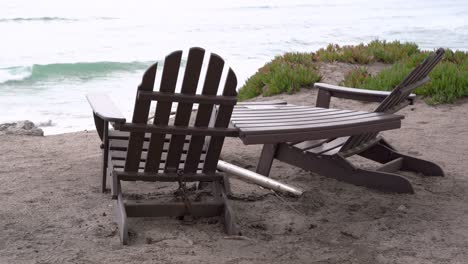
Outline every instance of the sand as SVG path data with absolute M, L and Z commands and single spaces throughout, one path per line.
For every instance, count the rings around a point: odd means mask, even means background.
M 197 219 L 187 222 L 169 218 L 130 219 L 131 241 L 130 246 L 121 246 L 112 214 L 113 203 L 109 193 L 99 193 L 101 151 L 95 130 L 44 137 L 0 136 L 0 148 L 3 153 L 0 157 L 0 263 L 233 263 L 467 263 L 468 255 L 468 120 L 468 99 L 453 105 L 429 106 L 419 99 L 416 104 L 401 111 L 405 118 L 401 129 L 385 132 L 384 136 L 402 151 L 437 162 L 446 172 L 446 177 L 429 177 L 403 172 L 415 187 L 415 194 L 390 194 L 352 185 L 327 178 L 275 161 L 271 174 L 272 178 L 305 189 L 305 194 L 298 198 L 277 195 L 259 187 L 232 179 L 234 196 L 232 202 L 244 237 L 226 237 L 219 219 Z M 222 153 L 223 160 L 254 170 L 262 146 L 244 146 L 239 139 L 228 139 Z M 304 89 L 295 95 L 282 95 L 255 100 L 283 99 L 299 105 L 315 105 L 315 90 Z M 373 110 L 375 104 L 338 100 L 332 100 L 332 107 Z M 159 191 L 161 187 L 151 185 L 149 191 Z M 373 166 L 360 160 L 355 160 L 362 165 Z

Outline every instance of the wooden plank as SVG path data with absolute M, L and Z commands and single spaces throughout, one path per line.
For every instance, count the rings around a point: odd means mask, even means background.
M 224 224 L 226 233 L 231 236 L 237 235 L 241 235 L 241 233 L 238 226 L 236 222 L 236 219 L 234 215 L 233 210 L 230 204 L 230 202 L 225 196 L 227 195 L 223 195 L 224 203 Z
M 306 106 L 288 105 L 249 105 L 251 106 L 240 105 L 242 106 L 236 105 L 234 109 L 236 109 L 233 111 L 237 114 L 248 113 L 253 111 L 257 111 L 261 113 L 267 113 L 271 111 L 276 111 L 287 108 L 287 109 L 294 110 L 301 110 L 313 108 L 315 107 Z
M 285 119 L 297 118 L 298 119 L 307 120 L 320 118 L 345 114 L 351 114 L 351 115 L 357 111 L 346 110 L 333 110 L 335 111 L 324 112 L 312 113 L 292 114 L 271 116 L 261 117 L 263 116 L 240 117 L 236 118 L 232 118 L 232 123 L 253 123 L 261 121 L 262 122 L 271 121 L 275 121 Z
M 344 145 L 344 144 L 348 139 L 348 137 L 339 137 L 334 140 L 327 142 L 321 145 L 314 148 L 310 148 L 306 151 L 312 153 L 319 155 L 323 154 L 332 150 L 339 148 Z
M 376 134 L 378 133 L 360 133 L 362 134 L 355 135 L 350 137 L 346 143 L 343 146 L 341 150 L 343 152 L 345 152 L 358 146 L 363 142 L 366 140 L 368 140 L 378 135 Z
M 127 151 L 128 145 L 128 140 L 111 140 L 109 144 L 110 144 L 110 150 L 116 150 L 123 151 Z M 150 141 L 145 141 L 142 145 L 142 152 L 148 150 L 149 142 Z M 165 145 L 165 149 L 167 149 L 169 145 L 167 142 Z M 142 156 L 141 154 L 140 157 Z
M 236 126 L 241 126 L 243 130 L 250 128 L 271 127 L 276 127 L 279 129 L 284 126 L 293 126 L 298 125 L 302 126 L 327 123 L 331 124 L 342 121 L 358 121 L 362 119 L 369 118 L 380 117 L 376 113 L 360 112 L 354 112 L 356 113 L 346 116 L 342 117 L 336 116 L 326 116 L 319 118 L 308 120 L 297 120 L 293 117 L 290 119 L 286 119 L 275 122 L 271 122 L 245 123 L 241 124 L 235 123 Z
M 92 109 L 94 114 L 104 120 L 110 122 L 125 123 L 126 119 L 120 111 L 110 99 L 107 95 L 101 94 L 87 94 L 86 97 Z
M 401 124 L 400 119 L 395 121 L 383 122 L 371 124 L 367 123 L 359 124 L 355 124 L 351 127 L 346 125 L 330 127 L 322 126 L 324 127 L 317 127 L 313 130 L 309 129 L 295 131 L 291 130 L 285 132 L 281 131 L 280 132 L 272 130 L 267 133 L 265 131 L 253 131 L 256 133 L 240 133 L 240 138 L 244 144 L 248 145 L 253 144 L 269 144 L 281 142 L 301 141 L 315 139 L 331 138 L 347 136 L 361 133 L 364 131 L 375 132 L 393 129 L 400 128 Z
M 109 125 L 109 123 L 105 121 L 101 118 L 95 114 L 93 112 L 93 117 L 96 129 L 96 133 L 97 132 L 99 137 L 101 140 L 101 142 L 103 142 L 104 134 L 103 136 L 104 125 Z
M 203 170 L 204 173 L 208 173 L 215 172 L 217 168 L 217 165 L 225 137 L 223 136 L 213 136 L 210 140 L 207 151 L 206 158 Z M 214 126 L 216 128 L 225 128 L 229 127 L 231 115 L 233 111 L 234 105 L 221 105 L 218 110 L 215 121 Z M 237 86 L 237 79 L 232 69 L 229 69 L 224 88 L 223 92 L 223 96 L 229 97 L 235 99 L 237 94 L 236 90 Z
M 404 116 L 390 115 L 380 114 L 378 115 L 364 118 L 333 122 L 328 122 L 312 124 L 286 126 L 276 127 L 278 126 L 262 127 L 247 127 L 249 128 L 240 127 L 240 136 L 251 134 L 260 134 L 283 133 L 297 132 L 301 131 L 304 132 L 320 130 L 325 129 L 331 129 L 347 127 L 349 129 L 353 129 L 354 125 L 357 127 L 366 124 L 374 124 L 377 126 L 380 124 L 384 124 L 388 122 L 400 121 Z M 364 131 L 355 131 L 361 133 Z
M 159 92 L 172 93 L 175 91 L 181 59 L 182 51 L 176 51 L 167 56 L 165 60 Z M 143 132 L 152 132 L 148 152 L 148 156 L 145 168 L 145 172 L 153 172 L 158 170 L 164 143 L 165 133 L 157 130 Z M 162 126 L 167 126 L 170 117 L 172 102 L 157 102 L 153 124 L 155 128 Z
M 299 109 L 291 109 L 287 107 L 282 107 L 284 108 L 274 109 L 263 110 L 257 109 L 250 109 L 249 111 L 245 111 L 241 113 L 236 111 L 233 114 L 233 118 L 236 119 L 248 117 L 252 117 L 259 116 L 266 117 L 278 115 L 280 116 L 285 115 L 302 114 L 306 114 L 323 113 L 336 111 L 338 109 L 329 109 L 310 107 L 306 107 Z
M 193 103 L 202 104 L 209 104 L 230 105 L 236 105 L 237 99 L 232 97 L 211 95 L 195 95 L 176 94 L 157 92 L 150 92 L 142 91 L 138 93 L 139 99 L 146 100 L 156 100 L 160 102 L 164 101 L 165 102 Z
M 220 81 L 224 65 L 224 60 L 216 54 L 211 54 L 209 61 L 206 75 L 202 93 L 204 95 L 216 95 Z M 190 143 L 187 161 L 184 168 L 184 172 L 194 172 L 199 161 L 205 139 L 205 134 L 201 134 L 197 135 L 193 135 Z M 195 127 L 200 128 L 205 128 L 208 126 L 213 109 L 213 104 L 200 104 L 198 109 L 196 118 L 195 123 Z M 220 129 L 219 127 L 214 129 Z
M 122 151 L 114 150 L 110 152 L 111 158 L 111 159 L 116 160 L 125 160 L 126 156 L 126 151 Z M 186 150 L 184 154 L 184 152 L 181 153 L 180 159 L 180 163 L 181 163 L 185 162 L 186 156 L 186 152 L 187 152 Z M 161 161 L 162 163 L 166 162 L 167 154 L 167 152 L 163 152 L 161 155 Z M 141 155 L 140 161 L 146 161 L 147 156 L 147 152 L 143 151 Z M 207 154 L 202 154 L 201 157 L 200 161 L 202 161 L 205 159 L 205 155 Z M 188 147 L 188 143 L 186 146 Z
M 127 215 L 123 199 L 121 193 L 119 193 L 117 199 L 115 203 L 114 212 L 118 228 L 120 240 L 123 245 L 127 245 L 129 239 L 128 234 L 127 219 Z
M 289 143 L 290 146 L 297 148 L 303 151 L 317 147 L 322 145 L 323 144 L 328 142 L 332 140 L 328 139 L 318 139 L 316 140 L 311 140 L 299 142 Z
M 199 48 L 192 48 L 189 52 L 187 63 L 181 90 L 181 93 L 187 95 L 192 95 L 196 93 L 197 89 L 205 51 Z M 186 135 L 173 135 L 170 147 L 168 152 L 169 154 L 168 162 L 166 162 L 166 169 L 176 167 L 180 162 L 181 154 L 184 149 L 188 150 L 188 144 L 186 149 L 184 143 L 186 139 Z M 193 102 L 189 102 L 187 103 L 179 103 L 177 108 L 176 115 L 174 122 L 174 126 L 185 127 L 189 124 L 191 113 L 193 106 Z
M 124 140 L 112 140 L 110 143 L 110 150 L 113 151 L 127 151 L 128 141 Z M 144 154 L 146 158 L 146 156 L 145 152 L 148 150 L 149 142 L 144 142 L 142 146 L 142 154 L 140 155 L 140 159 Z M 182 153 L 187 153 L 189 145 L 188 143 L 185 143 L 183 149 Z M 169 143 L 165 143 L 163 147 L 163 152 L 167 152 L 167 151 L 169 147 Z M 202 150 L 202 153 L 206 153 L 206 151 Z
M 391 94 L 391 92 L 385 91 L 378 91 L 363 89 L 354 88 L 334 85 L 323 83 L 314 83 L 314 87 L 319 89 L 321 91 L 325 91 L 331 94 L 330 96 L 339 98 L 352 99 L 362 101 L 377 102 L 381 102 L 387 97 Z M 410 97 L 415 98 L 415 94 Z M 325 101 L 323 104 L 325 105 Z
M 377 171 L 384 172 L 394 172 L 400 170 L 403 164 L 403 158 L 401 157 L 399 157 L 385 164 L 377 169 Z
M 125 162 L 126 161 L 120 160 L 111 160 L 111 161 L 113 164 L 114 168 L 124 168 Z M 165 169 L 165 163 L 161 162 L 159 164 L 158 170 L 156 170 L 153 172 L 147 172 L 150 173 L 158 173 L 156 172 L 162 169 Z M 145 163 L 147 162 L 141 162 L 140 160 L 138 169 L 144 169 L 145 167 Z M 185 163 L 189 161 L 186 160 L 185 162 L 179 164 L 176 168 L 177 169 L 181 169 L 183 168 Z M 202 169 L 203 167 L 203 163 L 205 162 L 199 161 L 199 163 L 197 167 L 197 169 Z
M 130 135 L 130 132 L 126 131 L 110 130 L 109 129 L 109 134 L 108 138 L 111 139 L 117 139 L 124 140 L 128 140 Z M 145 137 L 144 139 L 145 141 L 149 141 L 151 136 L 151 133 L 145 133 Z M 166 135 L 165 140 L 165 142 L 170 142 L 171 138 L 171 136 L 170 135 Z M 185 143 L 189 143 L 189 140 L 187 139 L 186 138 Z
M 221 215 L 223 212 L 224 204 L 221 202 L 192 202 L 189 208 L 186 207 L 184 203 L 176 203 L 172 202 L 164 203 L 159 203 L 152 201 L 126 201 L 125 207 L 128 217 L 174 217 L 187 215 L 191 215 L 195 217 L 212 217 Z
M 141 154 L 143 141 L 144 141 L 144 133 L 140 132 L 131 132 L 130 137 L 126 163 L 125 168 L 126 171 L 137 171 L 138 169 L 139 158 Z M 135 103 L 134 112 L 133 114 L 132 123 L 136 123 L 145 124 L 149 115 L 150 101 L 139 101 L 137 97 Z M 142 83 L 139 85 L 138 90 L 152 91 L 154 87 L 155 76 L 157 69 L 157 63 L 155 63 L 145 72 L 142 79 Z
M 316 101 L 316 107 L 327 108 L 331 107 L 330 106 L 331 96 L 332 95 L 331 92 L 325 90 L 318 87 L 317 86 L 318 90 Z M 315 85 L 314 83 L 314 87 L 316 87 Z
M 256 169 L 256 172 L 260 174 L 265 176 L 269 176 L 269 175 L 271 168 L 276 152 L 278 145 L 279 144 L 264 144 L 262 150 Z
M 178 174 L 165 172 L 166 173 L 133 173 L 117 172 L 117 177 L 118 175 L 119 180 L 126 181 L 135 181 L 158 182 L 175 182 L 179 181 L 181 177 Z M 220 182 L 224 180 L 223 176 L 219 175 L 209 175 L 201 173 L 196 173 L 192 174 L 188 174 L 183 176 L 184 182 L 211 182 L 216 181 Z
M 108 173 L 108 168 L 109 152 L 109 148 L 108 127 L 109 125 L 107 121 L 104 122 L 103 131 L 103 139 L 102 143 L 103 145 L 102 157 L 101 178 L 102 176 L 101 183 L 101 193 L 105 193 L 106 189 L 106 185 Z
M 238 101 L 237 106 L 241 107 L 242 106 L 261 105 L 286 105 L 287 103 L 286 101 L 282 100 L 271 100 L 269 101 L 261 101 L 243 102 L 239 102 Z

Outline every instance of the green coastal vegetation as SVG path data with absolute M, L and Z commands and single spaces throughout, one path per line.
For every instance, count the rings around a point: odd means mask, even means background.
M 423 61 L 431 51 L 422 50 L 414 43 L 402 43 L 398 41 L 388 42 L 379 40 L 375 40 L 367 44 L 361 44 L 353 46 L 342 46 L 331 44 L 315 52 L 302 53 L 298 52 L 290 53 L 275 57 L 272 61 L 266 64 L 250 77 L 239 91 L 239 99 L 244 100 L 261 95 L 268 96 L 283 93 L 293 93 L 302 88 L 312 87 L 315 82 L 319 82 L 322 77 L 319 72 L 320 62 L 341 62 L 354 64 L 359 66 L 346 74 L 341 85 L 358 88 L 387 91 L 393 89 L 415 66 Z M 444 58 L 434 69 L 430 74 L 431 82 L 416 89 L 415 93 L 424 97 L 428 103 L 436 104 L 445 103 L 452 103 L 461 98 L 468 97 L 468 52 L 447 50 Z M 366 66 L 376 62 L 390 64 L 392 65 L 374 75 L 369 74 Z

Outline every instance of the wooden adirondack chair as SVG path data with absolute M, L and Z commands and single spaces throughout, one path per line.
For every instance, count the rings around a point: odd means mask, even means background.
M 157 63 L 153 65 L 145 72 L 141 83 L 138 87 L 132 121 L 128 123 L 107 97 L 100 95 L 88 95 L 88 99 L 93 109 L 97 129 L 103 143 L 103 159 L 102 190 L 105 191 L 107 174 L 112 176 L 112 194 L 116 202 L 116 220 L 118 224 L 120 237 L 123 244 L 128 244 L 127 217 L 190 216 L 224 216 L 224 223 L 227 234 L 238 234 L 232 211 L 228 202 L 225 189 L 227 180 L 223 174 L 217 172 L 216 168 L 225 136 L 237 136 L 238 131 L 228 127 L 233 108 L 236 103 L 236 77 L 232 69 L 228 70 L 225 84 L 222 89 L 222 96 L 217 94 L 224 66 L 224 60 L 216 54 L 210 54 L 206 75 L 201 94 L 196 94 L 205 53 L 202 48 L 190 48 L 180 93 L 175 91 L 183 51 L 173 52 L 165 58 L 159 90 L 154 92 L 155 77 L 158 67 Z M 134 201 L 125 201 L 120 181 L 175 182 L 179 187 L 178 192 L 180 197 L 175 201 L 166 202 Z M 208 201 L 190 201 L 185 182 L 202 182 L 211 187 L 212 199 Z M 153 124 L 147 124 L 151 101 L 157 101 Z M 194 125 L 189 124 L 192 110 L 195 104 L 199 105 Z M 174 121 L 169 120 L 173 103 L 178 103 Z M 113 124 L 115 130 L 108 130 L 108 123 Z M 213 110 L 217 105 L 219 109 L 215 114 Z
M 265 146 L 262 152 L 262 158 L 256 171 L 265 175 L 269 175 L 269 165 L 273 158 L 319 174 L 357 185 L 364 186 L 390 192 L 413 193 L 414 191 L 409 181 L 404 177 L 393 172 L 400 170 L 419 172 L 428 176 L 433 175 L 443 176 L 444 172 L 439 166 L 431 162 L 400 153 L 377 133 L 367 133 L 349 137 L 335 138 L 325 140 L 285 143 Z M 318 90 L 317 107 L 329 108 L 331 97 L 345 98 L 373 102 L 382 102 L 374 112 L 393 113 L 413 102 L 415 95 L 410 93 L 417 87 L 429 81 L 428 74 L 442 58 L 444 53 L 444 49 L 439 49 L 419 65 L 397 86 L 390 92 L 371 91 L 332 85 L 317 82 L 315 86 Z M 346 158 L 356 154 L 384 165 L 376 170 L 359 169 L 349 162 Z

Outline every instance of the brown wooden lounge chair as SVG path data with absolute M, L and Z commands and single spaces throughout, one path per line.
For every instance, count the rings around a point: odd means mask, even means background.
M 88 95 L 87 98 L 93 109 L 96 126 L 103 143 L 103 157 L 102 190 L 106 190 L 106 180 L 108 173 L 112 178 L 112 194 L 116 202 L 116 220 L 118 224 L 120 237 L 123 244 L 128 244 L 127 217 L 189 216 L 224 216 L 224 223 L 227 234 L 238 233 L 226 195 L 225 186 L 227 182 L 224 175 L 215 171 L 225 136 L 238 136 L 238 131 L 228 127 L 233 108 L 236 103 L 236 91 L 237 81 L 234 73 L 230 68 L 227 72 L 226 81 L 222 89 L 222 96 L 217 94 L 224 66 L 224 60 L 216 54 L 210 55 L 203 87 L 201 94 L 196 94 L 205 53 L 202 48 L 190 48 L 188 56 L 181 91 L 175 92 L 176 84 L 181 62 L 182 51 L 173 52 L 166 57 L 158 92 L 154 91 L 155 77 L 158 67 L 157 63 L 153 65 L 145 72 L 141 83 L 138 87 L 132 121 L 128 123 L 107 97 L 102 95 Z M 120 181 L 174 182 L 179 187 L 175 201 L 166 202 L 134 201 L 125 201 Z M 186 182 L 198 182 L 211 187 L 211 196 L 208 201 L 194 201 L 189 198 Z M 147 124 L 151 101 L 157 101 L 153 124 Z M 189 122 L 194 104 L 199 106 L 194 125 Z M 170 121 L 170 114 L 174 102 L 178 103 L 174 121 Z M 215 115 L 213 108 L 219 105 L 219 109 Z M 109 123 L 113 124 L 114 130 L 109 130 Z
M 407 179 L 400 175 L 393 173 L 398 170 L 402 170 L 418 172 L 428 176 L 443 176 L 444 172 L 439 166 L 431 162 L 400 153 L 377 133 L 366 133 L 349 137 L 333 138 L 325 140 L 308 141 L 265 145 L 262 153 L 262 157 L 257 168 L 258 173 L 268 175 L 273 158 L 319 174 L 357 185 L 364 186 L 390 192 L 413 193 L 413 188 Z M 429 81 L 428 74 L 442 58 L 444 53 L 444 49 L 439 49 L 418 66 L 391 92 L 371 91 L 367 90 L 343 87 L 316 82 L 315 86 L 318 90 L 317 107 L 329 108 L 331 97 L 345 98 L 373 102 L 382 102 L 374 112 L 393 113 L 413 102 L 415 95 L 410 93 L 416 88 Z M 349 162 L 346 158 L 356 154 L 366 158 L 383 164 L 378 170 L 359 169 Z

